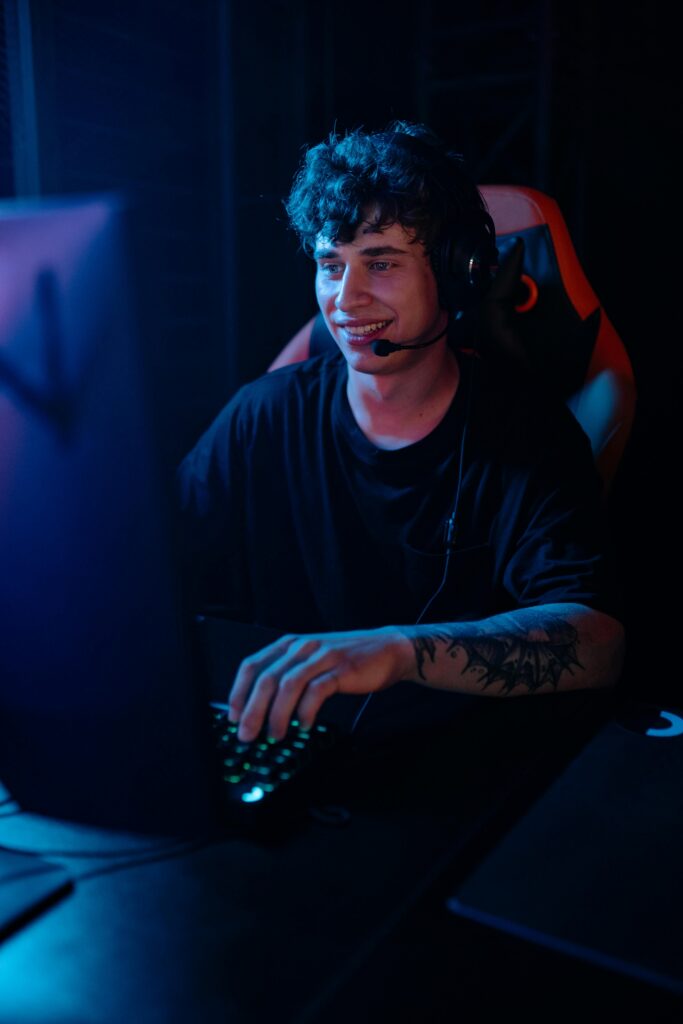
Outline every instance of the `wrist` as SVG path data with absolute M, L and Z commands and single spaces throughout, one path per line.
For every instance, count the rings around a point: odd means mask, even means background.
M 390 633 L 396 668 L 396 679 L 402 681 L 414 679 L 415 675 L 415 662 L 414 629 L 409 626 L 394 626 L 386 628 Z

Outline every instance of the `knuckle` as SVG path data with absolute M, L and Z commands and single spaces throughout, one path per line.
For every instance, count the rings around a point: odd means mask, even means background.
M 276 689 L 278 684 L 275 675 L 271 672 L 264 672 L 259 677 L 256 684 L 257 688 L 262 691 L 272 691 Z
M 239 673 L 241 675 L 253 674 L 259 663 L 259 651 L 245 657 L 240 664 Z
M 299 638 L 297 643 L 293 645 L 293 653 L 294 653 L 300 656 L 307 656 L 314 653 L 319 649 L 321 645 L 319 640 L 312 638 Z
M 347 651 L 336 651 L 332 660 L 332 666 L 330 671 L 336 674 L 341 674 L 353 671 L 355 666 L 354 664 L 354 660 Z
M 285 673 L 280 680 L 279 685 L 280 692 L 286 696 L 290 696 L 299 689 L 300 681 L 298 673 L 294 670 Z
M 240 725 L 250 728 L 259 729 L 261 725 L 261 716 L 257 714 L 252 710 L 243 715 L 240 722 Z
M 312 681 L 309 685 L 309 689 L 317 696 L 326 696 L 336 692 L 337 686 L 337 678 L 335 674 L 329 673 Z
M 242 707 L 245 702 L 249 686 L 249 682 L 237 676 L 233 684 L 229 691 L 229 704 Z
M 242 694 L 236 693 L 234 691 L 229 694 L 228 701 L 228 705 L 231 710 L 241 712 L 245 704 L 245 700 Z

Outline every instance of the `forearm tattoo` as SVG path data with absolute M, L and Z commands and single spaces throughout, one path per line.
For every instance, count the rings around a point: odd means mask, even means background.
M 574 668 L 584 668 L 577 656 L 579 634 L 573 625 L 560 615 L 540 611 L 536 617 L 527 615 L 521 624 L 512 614 L 500 615 L 488 626 L 481 623 L 467 624 L 467 636 L 462 636 L 454 629 L 452 633 L 442 626 L 413 640 L 417 669 L 420 679 L 427 681 L 425 672 L 441 652 L 455 659 L 461 649 L 467 658 L 464 670 L 480 670 L 480 683 L 484 689 L 496 683 L 502 684 L 502 694 L 509 694 L 516 686 L 524 686 L 532 693 L 548 682 L 556 689 L 563 671 L 574 674 Z M 529 637 L 530 632 L 544 632 L 544 637 Z

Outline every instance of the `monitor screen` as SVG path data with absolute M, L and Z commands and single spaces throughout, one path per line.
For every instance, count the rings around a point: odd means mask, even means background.
M 0 204 L 0 696 L 0 779 L 24 808 L 65 817 L 135 828 L 173 827 L 186 811 L 192 818 L 204 812 L 200 695 L 193 681 L 174 555 L 170 489 L 164 482 L 155 445 L 150 396 L 142 369 L 141 332 L 135 309 L 136 289 L 145 285 L 133 263 L 127 230 L 130 214 L 122 197 L 107 195 Z

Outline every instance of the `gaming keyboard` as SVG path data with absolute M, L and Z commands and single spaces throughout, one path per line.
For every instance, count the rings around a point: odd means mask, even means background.
M 276 740 L 268 736 L 266 729 L 253 741 L 243 742 L 237 738 L 238 724 L 230 722 L 225 705 L 211 703 L 213 735 L 218 758 L 228 824 L 250 825 L 271 824 L 283 815 L 291 819 L 293 810 L 304 805 L 306 796 L 312 793 L 315 781 L 320 778 L 320 769 L 331 765 L 343 747 L 341 734 L 333 725 L 316 722 L 311 729 L 304 729 L 297 720 L 292 719 L 284 739 Z

